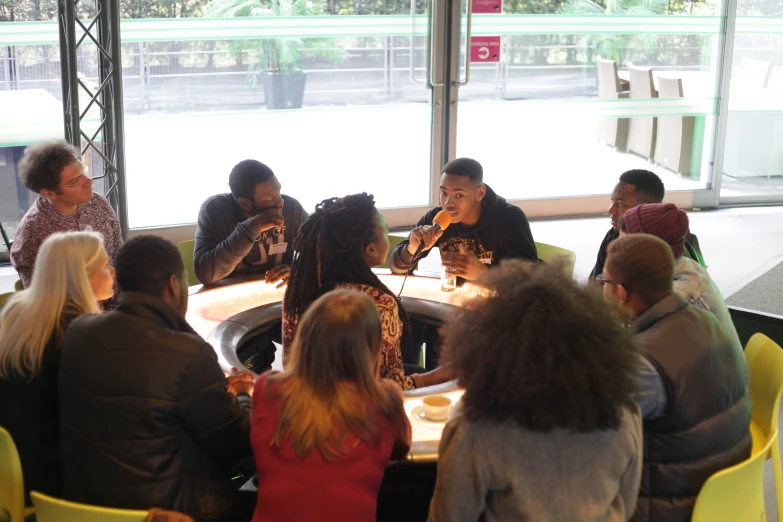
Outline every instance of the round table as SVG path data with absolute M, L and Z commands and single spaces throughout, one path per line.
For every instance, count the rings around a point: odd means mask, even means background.
M 221 367 L 227 372 L 232 367 L 241 366 L 235 351 L 242 341 L 263 325 L 280 320 L 280 305 L 286 288 L 279 289 L 262 281 L 252 281 L 238 284 L 205 290 L 200 287 L 192 287 L 186 319 L 196 332 L 209 342 L 215 350 Z M 469 283 L 452 292 L 440 291 L 440 279 L 436 277 L 416 275 L 407 277 L 402 295 L 402 303 L 411 316 L 426 317 L 441 321 L 445 319 L 468 299 L 480 291 Z M 437 449 L 445 423 L 433 423 L 419 418 L 411 412 L 420 404 L 423 396 L 441 392 L 456 402 L 464 392 L 451 382 L 426 388 L 405 392 L 405 409 L 412 426 L 413 444 L 407 460 L 418 462 L 432 462 L 437 460 Z M 399 292 L 404 276 L 394 275 L 387 270 L 375 270 L 382 282 L 393 292 Z

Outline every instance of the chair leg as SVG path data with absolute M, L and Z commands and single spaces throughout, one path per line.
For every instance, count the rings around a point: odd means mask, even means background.
M 772 464 L 775 483 L 776 501 L 778 516 L 779 521 L 783 522 L 783 471 L 781 468 L 781 456 L 779 443 L 772 445 Z

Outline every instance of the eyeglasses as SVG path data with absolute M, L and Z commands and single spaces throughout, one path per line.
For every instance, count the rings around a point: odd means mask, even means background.
M 626 289 L 627 292 L 631 292 L 631 289 L 629 288 L 624 284 L 614 280 L 604 278 L 603 275 L 596 276 L 596 280 L 602 287 L 606 284 L 610 284 L 618 286 L 621 286 Z
M 82 167 L 81 175 L 71 180 L 67 183 L 61 186 L 69 188 L 73 188 L 79 185 L 87 175 L 89 170 L 87 165 L 85 163 L 81 163 Z

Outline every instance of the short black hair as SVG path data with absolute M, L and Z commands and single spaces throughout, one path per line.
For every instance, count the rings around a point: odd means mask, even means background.
M 237 199 L 241 197 L 252 199 L 257 184 L 261 183 L 265 183 L 274 178 L 275 174 L 268 166 L 256 160 L 248 159 L 240 162 L 234 166 L 229 176 L 229 185 L 232 195 Z
M 64 141 L 60 140 L 43 142 L 27 147 L 19 163 L 19 176 L 25 187 L 38 194 L 45 189 L 60 192 L 60 173 L 68 166 L 75 162 L 81 162 L 79 149 Z
M 674 272 L 674 258 L 671 246 L 661 239 L 652 235 L 639 233 L 629 235 L 616 239 L 609 244 L 605 268 L 610 272 L 612 277 L 629 290 L 635 293 L 648 305 L 653 305 L 673 292 Z
M 172 275 L 179 277 L 183 276 L 185 267 L 179 251 L 171 242 L 158 236 L 150 235 L 141 235 L 126 242 L 118 251 L 115 261 L 116 278 L 121 290 L 146 293 L 158 297 L 162 297 Z
M 442 170 L 442 174 L 461 176 L 467 176 L 470 180 L 479 184 L 483 183 L 483 168 L 479 162 L 470 158 L 457 158 L 447 163 Z
M 662 203 L 665 193 L 665 188 L 661 179 L 654 173 L 650 171 L 642 169 L 634 169 L 624 172 L 620 177 L 620 182 L 626 183 L 634 186 L 636 191 L 646 197 L 650 201 L 644 201 L 650 203 Z

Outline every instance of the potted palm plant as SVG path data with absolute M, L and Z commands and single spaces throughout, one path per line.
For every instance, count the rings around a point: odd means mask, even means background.
M 567 0 L 559 9 L 560 14 L 579 15 L 621 15 L 652 16 L 664 14 L 666 7 L 666 0 L 606 0 L 606 6 L 592 0 Z M 641 44 L 641 48 L 647 53 L 653 52 L 658 42 L 658 35 L 654 34 L 593 34 L 585 36 L 584 45 L 590 53 L 594 53 L 606 59 L 615 60 L 621 67 L 633 50 L 631 46 L 632 41 L 635 40 Z M 591 61 L 594 56 L 590 56 Z
M 306 79 L 306 75 L 301 66 L 304 51 L 314 55 L 329 57 L 337 61 L 343 59 L 343 53 L 339 49 L 330 48 L 326 39 L 308 39 L 306 48 L 304 39 L 297 37 L 278 37 L 259 40 L 240 40 L 232 43 L 231 52 L 234 56 L 246 50 L 252 51 L 248 71 L 248 81 L 251 89 L 258 89 L 259 80 L 263 86 L 267 109 L 290 109 L 302 107 Z M 204 16 L 227 17 L 283 17 L 322 14 L 317 8 L 317 4 L 307 0 L 211 0 L 204 8 Z

